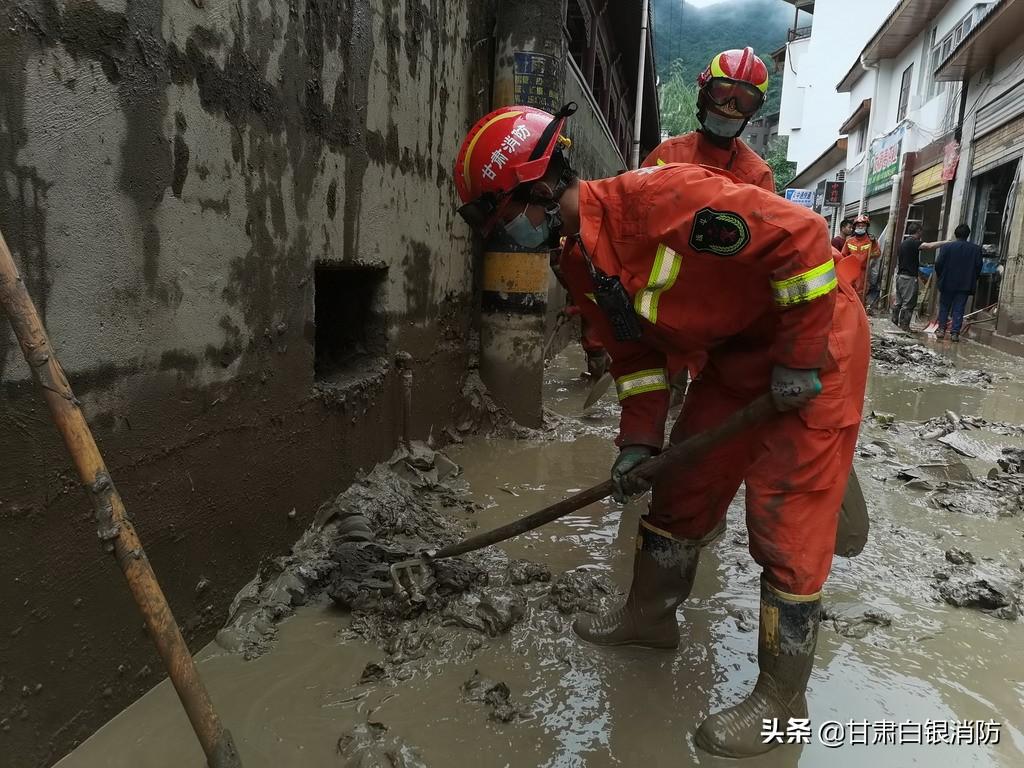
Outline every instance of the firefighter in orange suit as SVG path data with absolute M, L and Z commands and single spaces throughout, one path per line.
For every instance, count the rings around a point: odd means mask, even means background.
M 720 52 L 716 55 L 698 78 L 697 116 L 701 126 L 699 130 L 667 139 L 648 155 L 642 166 L 648 167 L 670 163 L 687 163 L 707 165 L 727 170 L 741 181 L 755 185 L 774 193 L 775 189 L 773 173 L 765 161 L 739 138 L 747 124 L 764 103 L 769 83 L 768 69 L 751 47 Z M 702 355 L 689 359 L 673 359 L 669 365 L 671 381 L 680 398 L 686 387 L 686 373 L 695 376 L 703 364 Z
M 854 233 L 846 239 L 840 255 L 840 271 L 852 284 L 857 294 L 863 296 L 866 289 L 866 284 L 870 261 L 880 257 L 880 249 L 877 241 L 868 231 L 870 221 L 867 215 L 858 215 L 854 221 Z
M 455 178 L 465 220 L 485 233 L 500 227 L 509 238 L 527 247 L 556 246 L 561 235 L 568 236 L 558 264 L 572 296 L 610 351 L 622 412 L 612 477 L 620 501 L 645 490 L 627 473 L 662 449 L 669 398 L 666 364 L 668 357 L 707 354 L 707 363 L 691 390 L 671 437 L 676 441 L 713 426 L 762 393 L 770 390 L 780 412 L 773 421 L 721 445 L 695 464 L 680 467 L 655 484 L 650 513 L 641 521 L 631 589 L 624 604 L 604 615 L 578 618 L 573 628 L 582 639 L 601 645 L 635 644 L 672 649 L 680 642 L 676 610 L 691 591 L 701 549 L 722 527 L 727 506 L 744 480 L 751 553 L 762 567 L 758 681 L 752 693 L 741 703 L 708 717 L 697 730 L 697 745 L 714 754 L 743 757 L 772 749 L 760 736 L 765 718 L 807 717 L 805 690 L 811 670 L 821 609 L 820 590 L 830 571 L 839 509 L 852 461 L 859 426 L 869 354 L 869 336 L 864 308 L 850 286 L 836 277 L 826 226 L 821 217 L 717 170 L 677 163 L 646 168 L 601 181 L 579 181 L 558 147 L 558 136 L 575 105 L 568 105 L 555 116 L 527 107 L 504 107 L 482 118 L 467 134 L 456 161 Z
M 720 52 L 698 78 L 698 118 L 701 129 L 663 141 L 643 162 L 644 167 L 668 163 L 687 163 L 708 165 L 727 170 L 741 181 L 775 192 L 774 178 L 770 166 L 739 137 L 749 121 L 764 103 L 769 83 L 768 69 L 751 47 Z

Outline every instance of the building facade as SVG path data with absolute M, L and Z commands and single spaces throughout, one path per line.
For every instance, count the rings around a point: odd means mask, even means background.
M 456 412 L 469 361 L 476 355 L 481 275 L 473 236 L 457 214 L 452 165 L 465 131 L 495 103 L 495 74 L 509 67 L 514 90 L 556 103 L 567 96 L 582 103 L 572 123 L 575 162 L 590 175 L 610 175 L 623 168 L 635 106 L 642 3 L 547 2 L 543 24 L 555 23 L 554 70 L 538 67 L 537 50 L 496 62 L 503 6 L 534 8 L 540 5 L 491 1 L 338 3 L 213 0 L 189 3 L 65 3 L 25 0 L 3 9 L 0 30 L 0 225 L 187 639 L 196 650 L 214 635 L 232 598 L 262 563 L 287 550 L 326 498 L 392 452 L 401 433 L 401 384 L 394 363 L 397 352 L 413 352 L 415 438 L 441 435 Z M 101 549 L 80 487 L 7 323 L 0 320 L 0 521 L 3 531 L 0 715 L 3 764 L 15 768 L 48 765 L 163 676 L 117 567 Z M 659 139 L 652 58 L 645 81 L 644 144 L 652 148 Z

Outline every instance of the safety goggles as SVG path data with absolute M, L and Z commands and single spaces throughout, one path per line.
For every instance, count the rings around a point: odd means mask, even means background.
M 750 83 L 721 77 L 712 77 L 708 82 L 703 91 L 706 98 L 713 104 L 719 107 L 732 107 L 741 114 L 747 116 L 754 114 L 762 105 L 765 99 L 765 93 Z

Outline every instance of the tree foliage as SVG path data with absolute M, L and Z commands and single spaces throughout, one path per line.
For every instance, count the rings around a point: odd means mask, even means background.
M 697 103 L 697 92 L 696 85 L 686 77 L 683 62 L 674 61 L 667 76 L 662 78 L 659 94 L 662 124 L 662 129 L 671 136 L 677 136 L 697 129 L 699 125 L 696 117 Z
M 782 77 L 771 72 L 770 53 L 785 43 L 787 31 L 792 21 L 792 7 L 778 0 L 727 0 L 702 8 L 691 6 L 683 0 L 653 0 L 654 16 L 654 43 L 657 69 L 663 85 L 661 93 L 665 94 L 669 81 L 677 77 L 692 85 L 714 55 L 723 50 L 752 46 L 757 54 L 769 64 L 770 82 L 767 100 L 762 112 L 767 113 L 779 110 Z
M 787 160 L 788 136 L 775 136 L 770 143 L 764 159 L 772 170 L 776 188 L 780 191 L 786 188 L 795 176 L 796 164 Z

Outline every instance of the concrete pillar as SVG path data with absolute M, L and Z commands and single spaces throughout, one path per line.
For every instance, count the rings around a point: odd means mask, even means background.
M 512 246 L 501 238 L 492 238 L 484 248 L 480 372 L 497 403 L 508 409 L 518 423 L 534 427 L 542 423 L 543 348 L 547 325 L 546 318 L 550 272 L 548 251 L 529 251 Z M 562 104 L 567 52 L 562 30 L 565 17 L 565 0 L 503 0 L 497 10 L 493 107 L 524 103 L 554 113 Z

